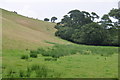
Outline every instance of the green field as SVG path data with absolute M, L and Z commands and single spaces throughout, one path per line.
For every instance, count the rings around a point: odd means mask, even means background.
M 29 18 L 4 10 L 2 10 L 2 35 L 3 33 L 2 41 L 3 39 L 2 45 L 3 49 L 2 56 L 2 77 L 4 78 L 8 78 L 15 77 L 13 78 L 29 77 L 36 78 L 34 77 L 38 77 L 57 78 L 118 78 L 118 47 L 104 46 L 94 46 L 82 45 L 74 44 L 70 42 L 60 39 L 54 36 L 56 29 L 54 28 L 55 24 L 55 23 L 46 22 L 35 19 Z M 30 57 L 31 50 L 34 51 L 39 51 L 39 53 L 33 52 L 38 56 L 35 58 Z M 51 56 L 53 53 L 56 57 L 56 55 L 60 55 L 62 54 L 63 55 L 58 58 L 54 58 Z M 27 58 L 21 59 L 21 58 L 25 56 L 29 56 Z M 44 56 L 43 53 L 48 55 L 49 53 L 49 56 Z M 42 52 L 43 49 L 46 52 Z

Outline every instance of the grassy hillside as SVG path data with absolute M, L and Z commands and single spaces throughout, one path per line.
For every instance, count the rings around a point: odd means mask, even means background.
M 13 77 L 18 78 L 25 77 L 29 78 L 29 77 L 33 78 L 38 77 L 42 78 L 46 77 L 53 78 L 104 78 L 117 78 L 118 76 L 118 47 L 104 46 L 93 46 L 73 44 L 73 43 L 60 39 L 54 36 L 54 32 L 57 30 L 54 27 L 55 23 L 46 22 L 35 19 L 25 17 L 9 11 L 3 10 L 2 11 L 2 22 L 2 41 L 3 39 L 2 45 L 3 49 L 2 56 L 2 71 L 1 75 L 3 73 L 2 77 L 9 78 Z M 30 55 L 33 51 L 33 54 L 38 56 L 36 58 L 30 57 Z M 60 57 L 58 58 L 54 58 L 53 55 L 56 56 L 60 55 Z
M 63 41 L 59 39 L 54 36 L 54 32 L 56 31 L 54 28 L 55 23 L 46 22 L 35 19 L 29 18 L 19 15 L 15 13 L 4 10 L 2 10 L 2 22 L 3 30 L 2 28 L 3 34 L 3 49 L 17 49 L 34 48 L 42 45 L 43 46 L 49 46 L 49 44 L 44 41 L 47 41 L 59 43 L 63 43 Z

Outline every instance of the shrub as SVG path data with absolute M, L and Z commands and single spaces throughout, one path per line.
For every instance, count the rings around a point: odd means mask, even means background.
M 58 54 L 55 54 L 51 56 L 54 58 L 58 58 L 62 55 Z
M 34 72 L 35 72 L 36 76 L 37 77 L 44 78 L 48 77 L 49 72 L 48 74 L 49 71 L 47 67 L 43 65 L 41 65 L 41 66 L 37 64 L 33 64 L 32 66 L 28 67 L 28 69 L 27 69 L 29 73 Z M 30 77 L 30 74 L 29 75 Z
M 30 53 L 30 57 L 35 58 L 37 58 L 37 54 L 35 53 Z
M 40 48 L 37 50 L 38 55 L 39 54 L 41 54 L 46 52 L 44 49 Z
M 37 49 L 37 51 L 33 50 L 31 50 L 30 53 L 34 53 L 38 54 L 39 53 Z
M 21 59 L 28 59 L 29 58 L 28 55 L 23 55 L 22 54 Z
M 10 78 L 12 78 L 16 76 L 16 72 L 12 69 L 8 69 L 7 74 L 6 76 Z
M 49 71 L 47 67 L 45 66 L 40 66 L 38 70 L 34 71 L 36 72 L 36 77 L 40 77 L 45 78 L 47 77 L 49 73 L 47 72 Z
M 53 58 L 52 61 L 57 61 L 57 58 Z
M 48 61 L 57 61 L 57 58 L 46 58 L 43 60 Z
M 46 58 L 43 60 L 47 61 L 51 61 L 52 58 Z
M 26 77 L 30 77 L 31 71 L 30 67 L 27 67 L 26 76 Z
M 81 47 L 83 46 L 78 46 L 70 44 L 68 45 L 58 44 L 56 43 L 52 48 L 42 49 L 37 49 L 37 50 L 32 52 L 32 53 L 37 54 L 41 54 L 43 56 L 51 56 L 53 58 L 57 58 L 69 55 L 72 55 L 78 53 L 86 55 L 94 54 L 98 54 L 102 56 L 109 56 L 113 54 L 114 53 L 118 53 L 117 50 L 117 48 L 115 49 L 114 50 L 108 47 L 105 48 L 100 46 L 96 47 L 91 47 L 87 46 Z M 45 61 L 47 61 L 46 59 Z
M 40 53 L 44 56 L 49 56 L 51 55 L 47 52 L 45 53 Z
M 22 70 L 20 70 L 19 73 L 19 77 L 25 77 L 25 72 Z

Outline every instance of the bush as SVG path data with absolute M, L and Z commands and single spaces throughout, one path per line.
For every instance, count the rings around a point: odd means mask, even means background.
M 29 58 L 28 55 L 23 55 L 22 54 L 21 59 L 28 59 Z
M 43 60 L 47 61 L 51 61 L 53 59 L 51 58 L 46 58 Z
M 25 77 L 25 72 L 22 70 L 20 70 L 19 73 L 19 77 Z
M 37 53 L 30 53 L 30 57 L 35 58 L 37 58 Z
M 41 54 L 43 56 L 50 56 L 54 58 L 58 58 L 64 56 L 72 54 L 76 54 L 78 51 L 77 47 L 75 47 L 71 45 L 66 45 L 54 44 L 56 45 L 52 47 L 54 48 L 49 48 L 45 50 L 43 49 L 38 49 L 35 51 L 31 51 L 30 55 L 31 54 L 32 55 Z M 46 58 L 45 62 L 47 60 Z
M 17 76 L 16 71 L 11 68 L 7 69 L 6 77 L 8 78 L 12 78 Z
M 52 61 L 57 61 L 57 58 L 53 58 Z
M 58 58 L 62 55 L 58 54 L 54 55 L 56 54 L 52 55 L 53 58 Z
M 48 74 L 49 71 L 47 67 L 43 65 L 41 65 L 41 66 L 37 64 L 33 64 L 32 66 L 28 67 L 27 72 L 28 73 L 35 72 L 36 77 L 44 78 L 48 77 L 48 76 L 49 72 Z M 30 73 L 29 76 L 31 75 Z
M 49 48 L 42 50 L 43 49 L 39 50 L 38 50 L 34 52 L 39 52 L 39 54 L 41 54 L 43 56 L 49 56 L 53 58 L 57 58 L 69 55 L 72 55 L 78 53 L 87 55 L 92 54 L 100 54 L 98 55 L 105 54 L 102 56 L 106 56 L 104 55 L 108 56 L 113 54 L 114 53 L 118 53 L 116 48 L 115 50 L 114 48 L 114 50 L 111 48 L 107 47 L 105 48 L 100 46 L 96 47 L 92 47 L 86 46 L 82 47 L 84 46 L 78 46 L 70 44 L 72 45 L 68 44 L 70 45 L 56 44 L 51 48 Z M 47 61 L 46 59 L 45 61 Z
M 43 60 L 48 61 L 57 61 L 57 58 L 46 58 Z

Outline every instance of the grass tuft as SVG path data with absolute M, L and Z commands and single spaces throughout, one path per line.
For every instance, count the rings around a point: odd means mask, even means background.
M 28 59 L 30 57 L 27 55 L 23 55 L 22 54 L 21 59 Z

